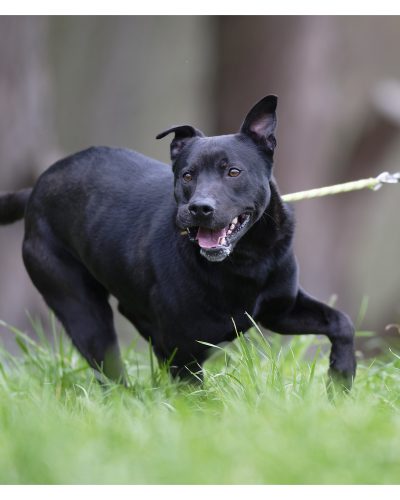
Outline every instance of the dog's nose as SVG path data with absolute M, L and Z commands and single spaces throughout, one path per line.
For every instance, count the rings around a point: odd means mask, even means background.
M 194 216 L 207 217 L 211 217 L 215 210 L 215 205 L 212 199 L 203 199 L 201 200 L 192 201 L 189 206 L 189 212 Z

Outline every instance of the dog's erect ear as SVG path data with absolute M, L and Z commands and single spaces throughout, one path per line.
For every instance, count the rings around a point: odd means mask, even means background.
M 175 133 L 175 136 L 171 143 L 170 148 L 170 152 L 171 160 L 174 161 L 180 153 L 187 143 L 190 140 L 195 137 L 204 137 L 204 134 L 200 131 L 189 125 L 183 125 L 179 126 L 176 126 L 162 132 L 156 136 L 156 139 L 161 139 L 171 133 Z
M 268 95 L 262 99 L 256 104 L 252 108 L 247 115 L 241 127 L 240 132 L 249 136 L 258 144 L 264 145 L 266 149 L 272 153 L 276 146 L 276 140 L 274 134 L 277 121 L 276 116 L 277 96 L 273 95 Z

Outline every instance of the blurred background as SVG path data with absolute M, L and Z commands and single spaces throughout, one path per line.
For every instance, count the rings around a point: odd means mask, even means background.
M 108 145 L 129 147 L 168 163 L 169 141 L 155 141 L 155 135 L 172 124 L 191 123 L 209 135 L 236 132 L 249 108 L 264 95 L 275 92 L 279 97 L 275 173 L 282 194 L 372 176 L 384 171 L 400 171 L 400 17 L 245 16 L 93 17 L 4 17 L 0 18 L 0 191 L 9 191 L 31 185 L 39 174 L 59 158 L 92 145 Z M 303 287 L 325 302 L 336 296 L 336 305 L 351 315 L 359 328 L 376 332 L 386 342 L 395 342 L 399 336 L 395 328 L 386 330 L 387 325 L 400 323 L 399 214 L 400 210 L 400 187 L 387 186 L 377 193 L 367 191 L 296 203 L 297 225 L 295 244 Z M 24 224 L 20 223 L 0 228 L 0 319 L 21 329 L 30 330 L 26 310 L 34 316 L 47 314 L 44 304 L 26 274 L 20 257 Z M 11 349 L 13 341 L 7 329 L 0 326 L 1 340 Z M 117 324 L 128 341 L 132 331 L 119 317 Z M 374 338 L 359 346 L 370 352 L 379 347 Z

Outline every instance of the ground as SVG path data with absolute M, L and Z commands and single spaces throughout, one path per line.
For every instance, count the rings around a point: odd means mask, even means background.
M 355 385 L 350 395 L 327 391 L 327 341 L 311 336 L 293 338 L 290 342 L 277 335 L 262 336 L 255 328 L 245 337 L 241 336 L 231 345 L 217 348 L 205 367 L 204 385 L 172 382 L 165 368 L 157 366 L 150 352 L 137 352 L 134 343 L 123 352 L 132 386 L 125 388 L 112 384 L 101 387 L 52 319 L 49 329 L 53 331 L 54 341 L 48 343 L 39 324 L 35 323 L 36 341 L 13 329 L 22 354 L 14 357 L 3 350 L 0 367 L 0 483 L 7 484 L 336 484 L 400 484 L 400 359 L 398 351 L 386 349 L 381 359 L 360 360 Z

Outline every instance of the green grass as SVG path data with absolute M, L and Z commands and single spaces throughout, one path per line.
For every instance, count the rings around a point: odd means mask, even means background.
M 133 346 L 123 352 L 131 382 L 129 390 L 113 384 L 102 388 L 55 323 L 51 321 L 54 340 L 49 344 L 40 324 L 34 325 L 38 340 L 32 340 L 13 329 L 22 354 L 14 357 L 3 351 L 0 358 L 0 483 L 89 484 L 105 483 L 154 484 L 249 484 L 383 484 L 400 482 L 400 359 L 397 352 L 388 352 L 386 359 L 360 362 L 355 386 L 349 397 L 338 393 L 330 401 L 326 391 L 327 343 L 315 337 L 298 337 L 289 342 L 276 335 L 265 340 L 255 329 L 222 349 L 217 349 L 205 367 L 205 381 L 203 387 L 170 381 L 165 369 L 150 363 L 149 353 L 138 353 Z

